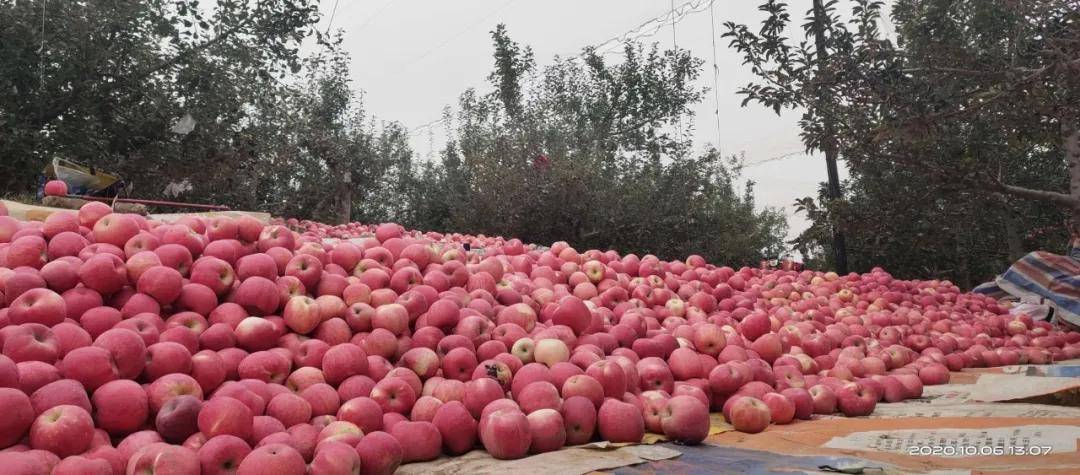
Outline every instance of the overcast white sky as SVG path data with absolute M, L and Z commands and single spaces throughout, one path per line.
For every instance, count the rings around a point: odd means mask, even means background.
M 513 40 L 532 47 L 539 67 L 550 63 L 554 55 L 569 56 L 578 54 L 584 46 L 599 43 L 622 34 L 655 17 L 665 15 L 671 8 L 670 0 L 362 0 L 322 0 L 323 28 L 332 20 L 332 28 L 345 31 L 344 47 L 352 57 L 351 79 L 355 88 L 364 90 L 365 109 L 382 119 L 396 120 L 413 129 L 439 118 L 444 106 L 455 105 L 458 95 L 471 85 L 487 89 L 486 77 L 492 66 L 490 32 L 498 23 L 505 23 Z M 764 18 L 757 10 L 758 0 L 716 0 L 714 7 L 716 30 L 716 61 L 720 71 L 715 104 L 711 93 L 695 109 L 695 141 L 700 149 L 717 142 L 724 153 L 745 152 L 748 163 L 803 150 L 797 128 L 798 112 L 786 112 L 780 117 L 761 106 L 740 107 L 741 97 L 735 94 L 736 89 L 754 79 L 736 54 L 720 36 L 725 21 L 756 25 Z M 744 177 L 754 180 L 758 205 L 785 208 L 793 238 L 808 225 L 801 215 L 793 215 L 794 199 L 816 194 L 818 183 L 827 179 L 822 157 L 799 155 L 746 169 Z M 712 36 L 709 10 L 688 16 L 676 25 L 674 38 L 679 47 L 706 61 L 700 84 L 712 88 Z M 413 148 L 423 158 L 433 151 L 428 132 L 414 135 Z M 794 23 L 801 26 L 802 13 L 810 7 L 810 0 L 791 0 Z M 672 27 L 666 27 L 650 39 L 669 49 L 673 43 Z M 435 152 L 444 141 L 443 131 L 433 128 Z M 719 135 L 713 110 L 719 109 Z M 676 9 L 691 0 L 675 0 Z

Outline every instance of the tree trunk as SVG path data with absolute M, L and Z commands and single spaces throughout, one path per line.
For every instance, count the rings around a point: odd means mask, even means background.
M 1009 262 L 1013 262 L 1021 258 L 1024 254 L 1023 245 L 1019 233 L 1015 217 L 1007 204 L 1004 208 L 1004 221 Z
M 1069 194 L 1076 200 L 1080 200 L 1080 126 L 1076 123 L 1066 118 L 1062 120 L 1063 144 L 1067 164 L 1069 168 Z M 1071 236 L 1074 238 L 1080 237 L 1080 204 L 1074 203 L 1071 210 L 1071 221 L 1070 226 Z
M 837 166 L 838 150 L 834 129 L 826 117 L 822 141 L 822 148 L 824 152 L 826 161 L 828 178 L 828 197 L 833 201 L 841 199 Z M 825 61 L 828 55 L 825 43 L 824 25 L 828 20 L 822 0 L 813 0 L 813 7 L 814 17 L 812 27 L 815 37 L 818 72 L 818 81 L 822 80 L 827 73 Z M 843 275 L 848 273 L 845 237 L 834 221 L 832 228 L 834 263 L 838 274 Z M 820 111 L 824 109 L 828 99 L 819 92 L 817 107 Z
M 351 170 L 346 170 L 342 172 L 342 178 L 339 184 L 336 198 L 337 202 L 335 217 L 337 223 L 342 224 L 346 224 L 351 221 L 352 193 L 352 189 Z

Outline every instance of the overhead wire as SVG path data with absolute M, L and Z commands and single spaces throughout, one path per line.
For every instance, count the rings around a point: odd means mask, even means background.
M 673 26 L 693 14 L 700 13 L 713 6 L 715 0 L 690 0 L 675 8 L 670 9 L 662 15 L 647 20 L 621 34 L 610 38 L 591 47 L 596 55 L 604 56 L 614 51 L 613 47 L 621 45 L 628 41 L 634 41 L 655 36 L 665 27 L 669 25 Z M 410 129 L 410 136 L 417 134 L 423 129 L 433 127 L 443 120 L 436 119 Z M 565 59 L 572 61 L 586 56 L 587 52 L 583 51 L 573 55 L 568 55 Z M 524 83 L 528 85 L 534 85 L 537 78 L 533 76 L 525 79 Z
M 326 30 L 326 34 L 329 34 L 335 17 L 336 15 L 336 11 L 338 7 L 339 0 L 335 0 L 335 2 L 330 16 L 328 21 L 328 25 Z
M 711 36 L 713 80 L 714 115 L 716 124 L 716 146 L 717 152 L 722 154 L 720 147 L 721 139 L 721 121 L 719 111 L 719 105 L 718 84 L 719 70 L 717 60 L 716 35 L 716 19 L 712 1 L 709 5 L 710 14 Z
M 45 66 L 45 58 L 46 52 L 45 48 L 46 40 L 46 22 L 47 0 L 42 0 L 41 35 L 41 39 L 39 53 L 39 89 L 38 93 L 43 99 L 45 92 L 45 74 L 44 70 Z M 41 141 L 40 134 L 35 134 L 35 150 L 40 153 L 41 149 Z M 44 102 L 38 99 L 39 115 L 43 115 L 44 107 Z
M 351 30 L 351 34 L 356 34 L 372 23 L 374 19 L 396 2 L 398 0 L 391 0 L 384 4 L 377 9 L 360 25 L 355 29 Z
M 743 168 L 749 168 L 759 166 L 764 164 L 783 160 L 797 156 L 807 155 L 804 150 L 799 150 L 786 153 L 768 158 L 754 161 L 743 164 Z
M 430 55 L 456 40 L 471 30 L 476 26 L 486 21 L 506 8 L 520 0 L 509 0 L 495 10 L 484 16 L 460 30 L 450 38 L 448 38 L 434 47 L 426 51 L 417 57 L 413 58 L 394 70 L 393 73 L 399 72 L 407 69 L 414 64 L 425 59 Z

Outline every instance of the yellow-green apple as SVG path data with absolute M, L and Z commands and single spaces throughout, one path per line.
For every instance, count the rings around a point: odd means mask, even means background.
M 536 362 L 545 364 L 550 367 L 557 363 L 562 362 L 569 361 L 570 357 L 570 350 L 566 343 L 561 340 L 552 338 L 545 338 L 535 342 L 533 353 L 533 358 Z

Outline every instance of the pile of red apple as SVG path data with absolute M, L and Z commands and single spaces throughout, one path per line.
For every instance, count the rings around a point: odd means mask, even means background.
M 282 474 L 391 473 L 401 464 L 484 449 L 496 458 L 511 459 L 592 441 L 639 442 L 647 430 L 690 445 L 708 436 L 710 410 L 721 411 L 737 430 L 752 433 L 817 414 L 868 415 L 878 402 L 921 397 L 923 385 L 947 383 L 950 369 L 1045 362 L 1080 356 L 1080 337 L 1025 316 L 1013 317 L 995 302 L 942 281 L 901 281 L 878 269 L 864 275 L 720 268 L 695 255 L 678 262 L 592 250 L 580 253 L 561 241 L 546 249 L 499 237 L 411 232 L 395 224 L 330 226 L 294 220 L 266 226 L 250 217 L 184 218 L 170 225 L 112 212 L 108 205 L 91 202 L 77 212 L 55 212 L 43 222 L 24 222 L 0 215 L 0 470 L 10 474 L 233 473 Z

